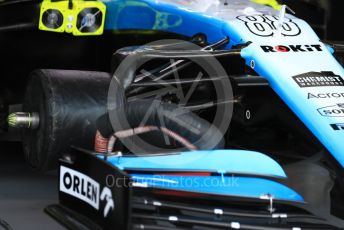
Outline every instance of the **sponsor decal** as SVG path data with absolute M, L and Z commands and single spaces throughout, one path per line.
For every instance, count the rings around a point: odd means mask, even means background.
M 337 131 L 344 130 L 344 123 L 339 123 L 335 124 L 330 124 L 330 126 L 331 126 L 333 130 Z
M 100 194 L 100 184 L 88 176 L 77 171 L 66 167 L 61 165 L 60 170 L 60 180 L 59 187 L 60 191 L 70 195 L 89 204 L 91 206 L 97 210 L 99 210 L 99 205 L 100 201 L 106 202 L 103 214 L 105 218 L 111 209 L 113 210 L 115 205 L 112 196 L 112 192 L 108 187 L 104 187 Z
M 111 190 L 107 187 L 104 187 L 100 197 L 101 200 L 106 202 L 103 213 L 104 218 L 105 216 L 106 218 L 110 210 L 113 210 L 115 208 L 113 199 L 112 198 L 112 194 Z
M 318 109 L 318 111 L 322 116 L 333 117 L 343 117 L 344 115 L 344 103 L 340 103 L 335 105 L 323 107 Z
M 87 176 L 72 169 L 67 168 L 61 165 L 60 172 L 60 191 L 61 191 L 79 199 L 84 201 L 93 207 L 98 210 L 99 208 L 99 194 L 100 186 L 98 182 Z
M 290 52 L 319 52 L 323 51 L 323 50 L 320 44 L 312 44 L 310 45 L 279 45 L 275 46 L 263 45 L 261 47 L 262 50 L 267 53 L 274 52 L 283 52 L 281 53 Z
M 311 93 L 308 93 L 307 99 L 318 99 L 335 98 L 344 98 L 344 93 L 313 93 L 315 94 Z
M 259 36 L 265 37 L 269 37 L 274 36 L 277 30 L 279 18 L 278 16 L 267 15 L 261 14 L 263 15 L 248 15 L 239 16 L 236 18 L 245 23 L 245 25 L 252 34 Z M 296 36 L 300 34 L 301 30 L 299 26 L 291 19 L 285 17 L 285 19 L 281 28 L 281 34 L 284 36 Z
M 336 75 L 332 72 L 327 72 L 323 71 L 325 72 L 311 72 L 295 76 L 292 77 L 297 84 L 302 88 L 307 87 L 312 87 L 331 86 L 344 86 L 344 81 L 342 77 L 338 75 Z

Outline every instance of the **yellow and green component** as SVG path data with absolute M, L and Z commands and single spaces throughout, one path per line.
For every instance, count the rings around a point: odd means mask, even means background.
M 81 36 L 100 35 L 103 33 L 104 29 L 106 11 L 106 7 L 104 3 L 99 1 L 94 1 L 72 0 L 73 1 L 64 0 L 56 2 L 52 2 L 49 0 L 44 0 L 41 5 L 39 28 L 41 30 L 55 32 L 64 32 L 73 34 L 75 36 Z
M 250 1 L 258 4 L 271 6 L 273 8 L 277 10 L 281 10 L 281 6 L 283 5 L 279 4 L 277 0 L 252 0 Z
M 65 31 L 66 23 L 66 17 L 68 14 L 68 1 L 53 2 L 47 1 L 43 1 L 41 5 L 40 13 L 39 28 L 40 30 L 63 33 Z
M 16 115 L 13 113 L 11 114 L 7 117 L 8 126 L 9 125 L 11 127 L 15 127 L 17 123 Z
M 9 127 L 23 129 L 37 129 L 39 126 L 40 121 L 38 113 L 20 112 L 15 112 L 17 113 L 12 113 L 8 116 L 7 120 L 8 124 Z

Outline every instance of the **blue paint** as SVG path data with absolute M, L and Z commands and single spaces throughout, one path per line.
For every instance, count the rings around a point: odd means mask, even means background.
M 304 202 L 303 198 L 298 193 L 287 187 L 276 182 L 260 178 L 242 177 L 230 177 L 226 176 L 223 178 L 220 176 L 176 176 L 156 175 L 132 174 L 131 176 L 134 181 L 149 187 L 182 191 L 210 194 L 238 197 L 261 199 L 262 196 L 270 194 L 274 199 L 295 202 Z
M 257 152 L 238 150 L 215 150 L 213 151 L 198 151 L 188 152 L 172 155 L 143 157 L 109 157 L 108 161 L 115 166 L 123 170 L 136 170 L 159 171 L 180 171 L 209 172 L 230 173 L 254 175 L 277 177 L 286 178 L 286 175 L 281 166 L 276 161 L 265 155 Z
M 118 0 L 116 1 L 104 1 L 107 7 L 107 11 L 105 27 L 106 30 L 148 30 L 165 31 L 191 37 L 199 33 L 202 33 L 208 36 L 208 41 L 212 43 L 224 38 L 225 36 L 223 33 L 222 29 L 224 22 L 218 19 L 196 12 L 192 12 L 186 8 L 185 8 L 160 1 L 144 0 L 138 1 Z

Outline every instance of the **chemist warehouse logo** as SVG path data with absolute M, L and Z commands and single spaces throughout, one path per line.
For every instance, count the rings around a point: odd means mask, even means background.
M 109 211 L 114 209 L 114 202 L 112 198 L 112 193 L 110 189 L 105 186 L 100 194 L 100 184 L 88 176 L 67 167 L 61 166 L 60 171 L 60 191 L 70 195 L 79 199 L 87 203 L 97 210 L 99 211 L 100 201 L 106 202 L 103 214 L 105 218 L 108 215 Z
M 302 52 L 300 53 L 307 52 L 319 52 L 323 51 L 323 50 L 320 44 L 314 44 L 312 45 L 280 45 L 274 46 L 262 45 L 261 48 L 265 53 L 274 53 L 278 52 L 282 53 L 291 52 Z
M 336 75 L 332 72 L 328 72 L 325 71 L 321 72 L 310 72 L 295 76 L 292 77 L 297 84 L 302 88 L 309 87 L 314 87 L 333 86 L 344 86 L 344 81 L 341 76 L 337 75 Z

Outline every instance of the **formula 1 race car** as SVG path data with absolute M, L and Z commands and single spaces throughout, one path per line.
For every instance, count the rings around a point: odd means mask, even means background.
M 35 69 L 29 76 L 21 106 L 10 106 L 6 131 L 20 133 L 27 162 L 34 169 L 44 171 L 59 168 L 59 203 L 46 208 L 46 212 L 69 229 L 324 229 L 344 229 L 344 223 L 344 155 L 342 144 L 344 137 L 344 91 L 343 46 L 320 40 L 310 25 L 293 15 L 290 7 L 271 0 L 179 0 L 53 1 L 45 0 L 41 3 L 30 2 L 20 3 L 0 2 L 0 11 L 22 4 L 28 4 L 16 10 L 37 15 L 30 23 L 11 22 L 16 26 L 2 26 L 7 42 L 21 34 L 17 30 L 39 28 L 33 33 L 25 32 L 32 40 L 32 47 L 41 47 L 34 51 Z M 44 58 L 50 51 L 54 60 L 52 64 Z M 15 74 L 30 68 L 23 62 L 23 70 L 11 69 Z

